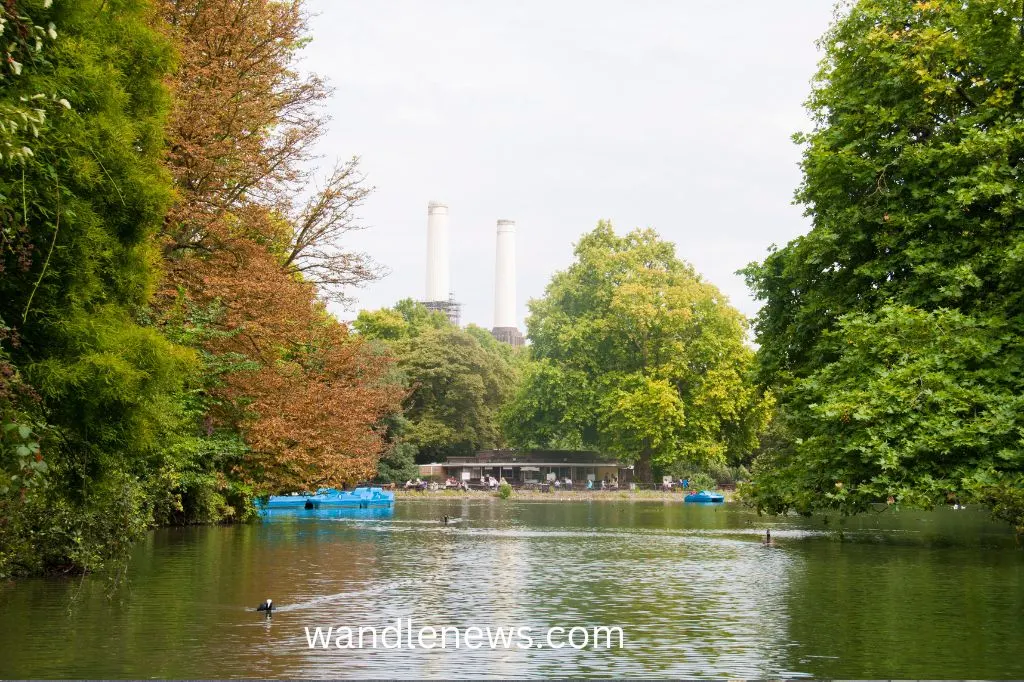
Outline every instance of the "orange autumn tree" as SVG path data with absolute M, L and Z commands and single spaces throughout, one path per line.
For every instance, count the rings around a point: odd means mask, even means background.
M 381 276 L 381 271 L 366 255 L 345 250 L 342 238 L 360 227 L 354 213 L 369 191 L 354 159 L 337 165 L 318 191 L 306 192 L 314 183 L 307 170 L 311 147 L 324 130 L 318 107 L 330 93 L 317 77 L 301 77 L 293 66 L 308 29 L 301 3 L 269 0 L 157 0 L 162 26 L 178 46 L 179 66 L 171 86 L 176 95 L 167 130 L 168 164 L 178 188 L 178 200 L 167 216 L 162 236 L 166 285 L 158 302 L 162 322 L 201 348 L 210 365 L 201 421 L 206 431 L 237 430 L 249 450 L 231 463 L 231 473 L 263 491 L 345 484 L 371 477 L 386 446 L 381 420 L 400 409 L 402 389 L 389 379 L 391 361 L 374 351 L 327 312 L 325 300 L 347 301 L 351 288 Z M 311 194 L 307 202 L 295 205 L 293 197 Z

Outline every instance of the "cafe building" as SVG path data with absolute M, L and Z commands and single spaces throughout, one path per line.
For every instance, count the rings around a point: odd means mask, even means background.
M 624 485 L 633 481 L 633 467 L 622 463 L 616 459 L 593 451 L 555 450 L 485 450 L 470 456 L 453 456 L 443 463 L 420 465 L 420 475 L 442 480 L 452 478 L 474 484 L 482 477 L 490 476 L 498 480 L 503 478 L 513 486 L 520 486 L 550 482 L 571 480 L 574 487 L 585 487 L 588 481 L 593 481 L 596 486 L 602 481 Z

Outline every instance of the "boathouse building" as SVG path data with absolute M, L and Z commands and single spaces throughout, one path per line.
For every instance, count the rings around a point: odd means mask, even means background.
M 503 478 L 514 486 L 543 483 L 555 480 L 571 480 L 574 486 L 585 486 L 589 479 L 596 483 L 617 481 L 620 485 L 627 484 L 633 480 L 633 467 L 601 453 L 590 451 L 560 450 L 485 450 L 470 456 L 451 456 L 446 462 L 419 466 L 421 475 L 437 479 L 455 478 L 460 481 L 476 482 L 483 476 L 493 476 L 496 480 Z

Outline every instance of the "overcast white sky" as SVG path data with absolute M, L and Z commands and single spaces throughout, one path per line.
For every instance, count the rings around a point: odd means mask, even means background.
M 492 327 L 496 219 L 517 220 L 519 320 L 525 318 L 527 299 L 541 296 L 551 274 L 571 264 L 573 244 L 601 218 L 610 219 L 620 234 L 637 226 L 654 228 L 748 316 L 758 308 L 735 270 L 762 256 L 770 243 L 784 243 L 810 227 L 791 201 L 799 179 L 799 151 L 790 134 L 810 127 L 803 106 L 819 56 L 814 43 L 832 19 L 832 0 L 677 0 L 613 2 L 594 0 L 413 0 L 397 1 L 311 0 L 313 38 L 303 66 L 324 76 L 336 90 L 329 105 L 330 131 L 319 150 L 329 158 L 359 155 L 375 191 L 361 213 L 368 228 L 349 242 L 392 270 L 389 276 L 358 291 L 358 308 L 384 308 L 405 297 L 423 298 L 425 286 L 426 204 L 433 199 L 450 205 L 452 288 L 464 306 L 463 321 Z M 340 318 L 352 319 L 356 312 L 336 310 Z

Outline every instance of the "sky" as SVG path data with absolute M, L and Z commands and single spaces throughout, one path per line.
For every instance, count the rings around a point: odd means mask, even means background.
M 791 200 L 800 180 L 800 151 L 790 136 L 811 126 L 804 105 L 820 55 L 815 44 L 833 17 L 831 0 L 678 0 L 605 2 L 601 0 L 389 0 L 385 2 L 310 0 L 312 42 L 304 51 L 302 68 L 319 74 L 335 89 L 326 109 L 332 121 L 318 148 L 325 171 L 337 159 L 358 155 L 374 191 L 359 212 L 365 228 L 347 240 L 350 249 L 367 252 L 391 274 L 354 292 L 356 307 L 334 311 L 342 319 L 353 319 L 358 309 L 389 307 L 402 298 L 425 296 L 427 201 L 449 204 L 452 290 L 463 306 L 463 322 L 493 327 L 496 220 L 517 221 L 517 304 L 521 330 L 528 299 L 541 297 L 552 275 L 572 264 L 574 243 L 602 219 L 610 220 L 620 235 L 636 227 L 652 227 L 740 310 L 751 317 L 759 308 L 736 270 L 809 229 L 809 221 Z

